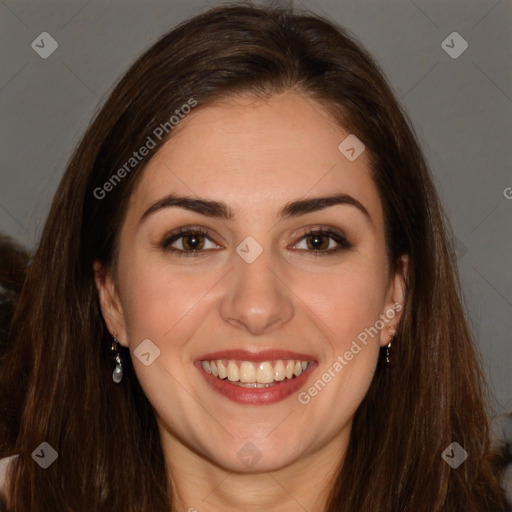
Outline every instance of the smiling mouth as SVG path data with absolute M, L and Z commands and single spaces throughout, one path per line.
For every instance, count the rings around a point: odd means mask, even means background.
M 218 360 L 205 360 L 201 361 L 201 366 L 204 372 L 220 380 L 227 381 L 234 385 L 247 388 L 260 388 L 271 387 L 284 381 L 288 381 L 297 377 L 304 373 L 310 365 L 310 361 L 306 361 L 294 359 L 282 359 L 256 362 L 240 360 L 216 359 Z

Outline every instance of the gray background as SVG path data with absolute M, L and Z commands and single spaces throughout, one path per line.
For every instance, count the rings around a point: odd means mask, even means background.
M 319 0 L 293 4 L 307 7 L 349 29 L 378 60 L 409 115 L 431 165 L 441 198 L 453 228 L 468 316 L 479 343 L 485 370 L 496 396 L 496 414 L 512 408 L 512 288 L 511 284 L 512 200 L 511 147 L 512 137 L 512 46 L 511 42 L 512 0 L 395 0 L 389 1 Z M 30 250 L 36 246 L 53 195 L 73 149 L 95 111 L 99 108 L 117 80 L 140 53 L 174 25 L 221 2 L 189 1 L 41 1 L 0 0 L 0 155 L 0 231 L 13 237 Z M 44 60 L 30 46 L 42 32 L 48 32 L 58 43 L 58 50 Z M 440 45 L 455 30 L 468 42 L 468 49 L 454 60 Z

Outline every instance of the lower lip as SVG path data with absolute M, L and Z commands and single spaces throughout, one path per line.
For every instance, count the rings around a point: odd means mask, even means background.
M 231 383 L 227 380 L 223 380 L 205 372 L 202 368 L 201 361 L 197 361 L 195 365 L 206 381 L 213 389 L 234 402 L 247 405 L 268 405 L 276 403 L 285 399 L 300 389 L 306 382 L 312 372 L 317 366 L 317 362 L 311 362 L 306 370 L 300 376 L 290 379 L 286 378 L 282 381 L 276 382 L 273 386 L 258 388 L 246 388 Z

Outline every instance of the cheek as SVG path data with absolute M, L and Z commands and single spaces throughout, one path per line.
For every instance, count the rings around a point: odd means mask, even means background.
M 162 272 L 149 271 L 140 276 L 132 275 L 131 280 L 130 295 L 127 304 L 126 316 L 128 333 L 130 338 L 153 337 L 163 342 L 178 330 L 178 324 L 186 316 L 190 315 L 197 306 L 206 289 L 204 277 L 187 278 L 179 275 L 170 276 Z
M 331 343 L 332 348 L 338 353 L 343 352 L 360 333 L 374 325 L 384 310 L 386 291 L 386 267 L 376 260 L 371 261 L 360 258 L 354 260 L 351 264 L 328 273 L 318 274 L 311 278 L 302 278 L 297 281 L 293 289 L 299 297 L 303 298 L 308 307 L 322 322 L 325 327 L 323 331 Z
M 171 273 L 169 269 L 159 264 L 155 264 L 147 258 L 143 261 L 138 261 L 134 258 L 131 265 L 126 264 L 125 280 L 123 308 L 130 343 L 135 343 L 138 339 L 155 338 L 157 344 L 165 342 L 176 329 L 181 320 L 196 308 L 205 290 L 211 287 L 207 276 L 201 275 L 181 275 L 175 272 Z

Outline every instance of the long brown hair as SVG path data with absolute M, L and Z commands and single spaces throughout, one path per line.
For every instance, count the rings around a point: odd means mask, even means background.
M 457 271 L 446 222 L 425 160 L 410 124 L 374 59 L 344 30 L 316 15 L 278 7 L 240 3 L 216 7 L 178 26 L 159 40 L 135 62 L 114 89 L 85 134 L 72 157 L 58 189 L 14 317 L 9 351 L 3 362 L 0 381 L 2 415 L 8 420 L 0 449 L 2 456 L 17 454 L 10 486 L 13 511 L 172 511 L 172 500 L 154 412 L 137 380 L 127 352 L 121 347 L 126 376 L 118 387 L 112 383 L 111 338 L 101 314 L 93 274 L 93 260 L 98 259 L 115 269 L 119 231 L 131 193 L 149 157 L 113 184 L 102 199 L 97 192 L 173 113 L 192 98 L 199 107 L 240 94 L 265 97 L 294 88 L 327 107 L 340 126 L 364 141 L 384 209 L 390 272 L 395 269 L 404 253 L 409 256 L 408 284 L 404 311 L 393 346 L 391 370 L 379 366 L 368 392 L 356 413 L 347 454 L 334 479 L 326 510 L 330 512 L 434 512 L 507 510 L 490 439 L 486 406 L 488 394 L 462 307 Z M 58 460 L 44 471 L 30 458 L 33 451 L 45 440 L 58 452 Z M 470 457 L 454 470 L 440 456 L 451 442 L 459 442 Z M 153 137 L 157 149 L 173 132 L 163 138 Z
M 24 282 L 27 268 L 30 261 L 29 253 L 10 237 L 0 234 L 0 356 L 5 350 L 8 334 L 16 302 Z

